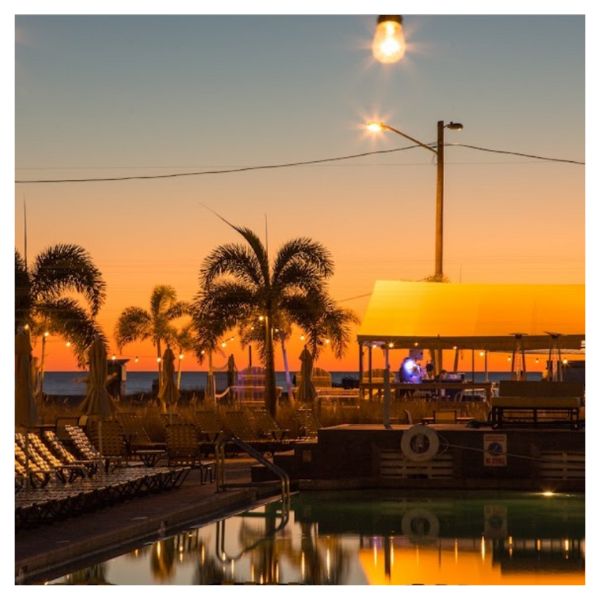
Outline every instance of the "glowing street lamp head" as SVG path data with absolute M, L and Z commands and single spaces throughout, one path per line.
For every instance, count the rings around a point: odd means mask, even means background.
M 380 133 L 382 132 L 384 128 L 383 123 L 375 121 L 371 121 L 366 124 L 366 128 L 369 132 L 374 133 Z
M 391 15 L 383 15 L 378 17 L 375 33 L 372 44 L 372 50 L 374 58 L 382 63 L 387 64 L 394 63 L 403 58 L 406 50 L 406 45 L 403 28 L 403 20 L 401 16 Z

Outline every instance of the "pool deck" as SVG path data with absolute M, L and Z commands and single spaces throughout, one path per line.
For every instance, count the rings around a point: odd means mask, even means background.
M 111 556 L 117 549 L 125 547 L 135 548 L 149 538 L 168 534 L 183 526 L 209 521 L 244 508 L 260 499 L 278 494 L 279 485 L 268 483 L 260 487 L 246 487 L 217 493 L 215 483 L 200 484 L 200 474 L 198 470 L 192 470 L 183 485 L 175 490 L 133 499 L 107 508 L 52 524 L 18 531 L 15 537 L 15 573 L 17 583 L 39 582 L 58 575 L 64 565 L 72 563 L 79 558 L 86 562 L 92 559 L 102 560 Z M 236 484 L 250 482 L 250 465 L 252 461 L 239 459 L 227 461 L 227 481 Z

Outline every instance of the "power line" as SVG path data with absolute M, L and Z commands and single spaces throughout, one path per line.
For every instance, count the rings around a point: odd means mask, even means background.
M 16 184 L 68 183 L 110 182 L 117 181 L 168 179 L 193 176 L 226 174 L 271 169 L 286 168 L 347 160 L 375 155 L 389 154 L 412 149 L 420 147 L 416 144 L 413 145 L 385 150 L 372 151 L 356 154 L 293 162 L 264 165 L 259 165 L 226 169 L 196 171 L 180 173 L 171 173 L 152 175 L 140 175 L 70 179 L 37 179 L 15 180 Z M 545 161 L 584 165 L 583 161 L 550 157 L 489 148 L 465 144 L 446 144 L 446 146 L 461 147 L 478 151 L 523 157 Z M 430 142 L 430 146 L 435 145 Z

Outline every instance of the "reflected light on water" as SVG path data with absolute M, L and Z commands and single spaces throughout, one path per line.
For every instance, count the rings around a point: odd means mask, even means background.
M 280 507 L 276 503 L 258 511 L 229 518 L 219 531 L 224 535 L 215 539 L 216 523 L 193 530 L 193 536 L 187 531 L 126 553 L 119 557 L 76 571 L 49 583 L 84 583 L 145 584 L 157 581 L 170 584 L 273 583 L 408 585 L 414 584 L 481 585 L 548 585 L 585 583 L 585 517 L 583 496 L 560 494 L 550 503 L 540 493 L 516 495 L 509 500 L 474 496 L 466 504 L 463 498 L 427 499 L 427 523 L 421 519 L 423 501 L 411 497 L 366 501 L 363 492 L 354 499 L 322 496 L 296 497 L 289 518 L 278 531 L 272 532 L 273 524 L 279 524 Z M 416 505 L 422 508 L 416 515 Z

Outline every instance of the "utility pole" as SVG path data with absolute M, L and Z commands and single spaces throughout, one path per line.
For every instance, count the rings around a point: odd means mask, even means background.
M 443 213 L 444 191 L 444 121 L 441 120 L 437 122 L 437 165 L 436 198 L 435 253 L 435 272 L 434 277 L 436 281 L 442 281 L 444 277 L 443 272 Z

